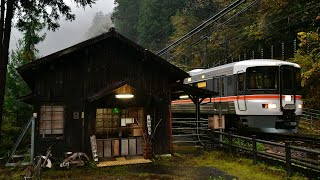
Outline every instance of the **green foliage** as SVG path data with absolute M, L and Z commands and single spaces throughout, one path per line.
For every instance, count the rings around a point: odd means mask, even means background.
M 214 23 L 177 47 L 169 52 L 165 57 L 175 64 L 191 68 L 196 67 L 204 67 L 218 63 L 227 59 L 239 59 L 239 55 L 247 54 L 247 59 L 251 58 L 252 51 L 260 52 L 261 48 L 270 48 L 271 45 L 280 44 L 296 38 L 296 34 L 302 30 L 308 31 L 317 29 L 320 23 L 320 18 L 318 14 L 320 10 L 319 1 L 313 0 L 307 2 L 303 0 L 278 0 L 274 1 L 266 0 L 260 0 L 259 3 L 238 16 L 233 20 L 226 24 L 225 21 L 253 1 L 247 2 L 218 20 Z M 162 49 L 187 33 L 234 1 L 232 0 L 219 0 L 215 1 L 209 0 L 193 0 L 163 1 L 155 0 L 151 1 L 141 0 L 137 2 L 132 2 L 128 0 L 116 0 L 116 6 L 113 18 L 116 29 L 126 36 L 147 48 L 156 51 Z M 274 54 L 274 58 L 281 58 L 281 53 Z M 207 39 L 198 40 L 207 34 L 209 34 Z
M 238 146 L 239 146 L 251 149 L 253 148 L 252 142 L 249 142 L 242 139 L 236 138 L 234 140 L 233 138 L 233 143 Z M 258 142 L 256 143 L 257 151 L 265 151 L 266 149 L 266 147 L 261 143 Z
M 319 70 L 320 66 L 320 38 L 319 29 L 315 32 L 312 31 L 308 32 L 299 32 L 298 37 L 300 42 L 299 45 L 299 49 L 292 61 L 298 63 L 301 67 L 302 82 L 304 102 L 306 107 L 316 109 L 320 109 L 320 86 L 319 82 L 320 74 Z
M 93 161 L 86 161 L 85 163 L 85 167 L 89 169 L 95 169 L 97 164 L 97 162 Z
M 164 47 L 169 40 L 169 38 L 173 31 L 173 27 L 171 23 L 171 17 L 176 14 L 178 10 L 183 8 L 185 4 L 192 0 L 182 0 L 168 1 L 154 0 L 150 1 L 146 0 L 138 0 L 134 1 L 128 0 L 115 0 L 116 6 L 112 15 L 112 19 L 115 25 L 115 29 L 130 39 L 138 43 L 151 50 L 156 51 Z
M 27 63 L 33 61 L 37 58 L 37 50 L 34 46 L 45 39 L 45 35 L 39 35 L 39 33 L 45 26 L 44 22 L 40 21 L 39 13 L 41 13 L 30 7 L 25 8 L 31 4 L 24 2 L 28 4 L 21 4 L 21 6 L 25 6 L 24 13 L 20 12 L 17 14 L 22 16 L 17 25 L 20 30 L 24 31 L 22 39 L 18 41 L 17 48 L 15 51 L 12 51 L 7 69 L 4 104 L 4 109 L 2 131 L 2 137 L 0 141 L 1 146 L 0 149 L 0 157 L 4 156 L 12 147 L 21 132 L 22 128 L 31 116 L 32 112 L 31 106 L 16 98 L 22 97 L 31 93 L 27 85 L 23 80 L 18 73 L 15 68 Z M 23 143 L 18 149 L 19 153 L 27 153 L 29 148 L 30 141 L 27 137 Z
M 61 0 L 15 0 L 7 1 L 3 0 L 1 3 L 1 13 L 0 24 L 1 40 L 2 38 L 0 49 L 0 62 L 1 66 L 0 77 L 1 86 L 0 91 L 0 110 L 1 114 L 0 121 L 0 141 L 4 141 L 3 135 L 6 136 L 6 132 L 1 130 L 3 123 L 3 119 L 9 118 L 6 122 L 13 123 L 12 126 L 16 125 L 12 119 L 12 109 L 17 109 L 12 107 L 16 106 L 15 100 L 11 98 L 15 96 L 14 92 L 20 89 L 16 89 L 6 88 L 6 78 L 8 65 L 9 59 L 9 54 L 8 54 L 11 32 L 12 24 L 15 24 L 18 29 L 24 32 L 24 40 L 23 52 L 21 56 L 25 57 L 25 60 L 34 60 L 37 52 L 35 45 L 43 40 L 45 35 L 40 35 L 36 33 L 46 26 L 49 30 L 56 30 L 59 26 L 58 22 L 61 16 L 64 16 L 66 20 L 70 20 L 71 21 L 75 19 L 75 15 L 71 13 L 71 7 Z M 93 4 L 97 0 L 75 0 L 72 2 L 82 7 Z M 0 151 L 2 151 L 8 147 L 1 146 Z M 19 59 L 19 63 L 25 63 L 25 61 Z M 24 110 L 18 109 L 19 113 Z M 13 92 L 4 92 L 7 90 Z M 3 143 L 10 143 L 8 142 L 0 142 Z M 14 85 L 16 84 L 12 83 L 10 84 Z
M 168 41 L 170 36 L 174 30 L 172 25 L 170 17 L 172 16 L 188 2 L 188 0 L 179 0 L 171 1 L 155 0 L 151 1 L 147 0 L 143 0 L 141 3 L 138 25 L 137 31 L 138 29 L 138 42 L 149 49 L 156 51 L 161 50 L 165 46 Z
M 6 84 L 6 90 L 4 108 L 4 119 L 2 127 L 2 138 L 0 141 L 1 146 L 0 149 L 0 157 L 4 156 L 12 147 L 20 133 L 22 128 L 27 121 L 31 117 L 32 111 L 31 106 L 24 103 L 16 98 L 21 97 L 29 93 L 29 89 L 26 83 L 25 83 L 17 72 L 15 68 L 28 61 L 26 57 L 30 58 L 22 46 L 23 41 L 19 41 L 18 48 L 17 50 L 12 52 L 9 64 L 8 63 L 8 68 Z M 26 143 L 19 148 L 23 150 L 28 148 L 28 141 L 24 142 Z M 25 151 L 21 153 L 26 153 Z
M 45 0 L 34 0 L 30 1 L 22 0 L 17 0 L 15 4 L 15 9 L 17 10 L 15 15 L 18 20 L 17 27 L 22 31 L 27 31 L 30 18 L 36 24 L 41 24 L 46 25 L 49 30 L 55 30 L 60 27 L 58 22 L 60 18 L 60 16 L 64 16 L 66 20 L 70 20 L 71 21 L 75 19 L 75 15 L 71 13 L 71 8 L 67 4 L 60 0 L 53 0 L 49 1 Z M 84 7 L 92 4 L 97 0 L 74 0 L 73 2 L 80 6 Z
M 294 53 L 292 43 L 294 39 L 299 39 L 300 42 L 298 52 L 294 57 L 293 61 L 301 65 L 302 69 L 303 96 L 305 105 L 310 108 L 320 109 L 320 95 L 319 86 L 317 82 L 320 76 L 319 69 L 319 49 L 320 5 L 318 0 L 260 0 L 258 4 L 252 7 L 239 15 L 228 23 L 224 23 L 252 1 L 247 1 L 239 7 L 218 20 L 211 25 L 166 54 L 164 58 L 187 71 L 199 67 L 204 67 L 221 64 L 227 61 L 243 59 L 246 53 L 246 59 L 253 58 L 252 52 L 255 51 L 255 58 L 261 58 L 260 51 L 264 51 L 264 58 L 271 56 L 270 50 L 270 46 L 274 46 L 273 59 L 282 59 L 281 44 L 284 43 L 286 47 L 291 48 L 290 52 L 285 52 L 286 54 L 290 53 L 291 58 Z M 164 48 L 169 44 L 175 41 L 234 1 L 235 0 L 189 0 L 169 1 L 151 0 L 153 1 L 141 0 L 137 1 L 123 0 L 116 0 L 116 7 L 113 15 L 113 19 L 116 29 L 131 39 L 156 52 L 157 51 Z M 207 35 L 208 37 L 202 38 Z
M 121 33 L 130 39 L 134 41 L 138 41 L 138 27 L 140 7 L 142 0 L 134 0 L 136 1 L 128 0 L 115 0 L 115 2 L 116 6 L 112 15 L 112 20 L 115 25 L 116 30 Z

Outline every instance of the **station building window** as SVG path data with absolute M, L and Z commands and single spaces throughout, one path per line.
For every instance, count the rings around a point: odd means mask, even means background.
M 41 137 L 56 137 L 63 136 L 64 128 L 64 118 L 65 120 L 64 113 L 64 106 L 60 105 L 42 105 L 40 111 L 40 120 L 39 133 Z

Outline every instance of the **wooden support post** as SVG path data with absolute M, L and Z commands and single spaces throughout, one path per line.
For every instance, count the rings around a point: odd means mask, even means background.
M 253 164 L 256 165 L 257 163 L 257 152 L 256 139 L 256 135 L 252 135 L 252 146 L 253 150 L 252 148 L 253 152 Z
M 286 164 L 287 172 L 287 176 L 292 176 L 292 172 L 291 161 L 291 154 L 290 143 L 289 141 L 285 141 L 285 150 Z
M 31 124 L 31 152 L 30 150 L 31 156 L 30 154 L 31 161 L 30 159 L 31 163 L 34 163 L 34 149 L 35 141 L 34 143 L 35 139 L 35 118 L 37 117 L 34 117 L 30 120 L 32 121 Z
M 232 143 L 233 145 L 232 140 L 232 135 L 230 131 L 228 132 L 228 136 L 229 150 L 229 154 L 231 155 L 233 151 Z

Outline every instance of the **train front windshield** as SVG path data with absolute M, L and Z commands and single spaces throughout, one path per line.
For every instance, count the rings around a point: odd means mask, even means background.
M 255 93 L 275 93 L 279 92 L 279 73 L 280 73 L 281 91 L 286 94 L 294 94 L 299 93 L 300 89 L 300 69 L 292 66 L 262 66 L 258 67 L 251 67 L 247 69 L 247 90 L 250 95 L 250 92 Z M 280 67 L 280 71 L 279 70 Z
M 247 89 L 250 90 L 277 90 L 278 82 L 278 67 L 251 67 L 247 69 Z

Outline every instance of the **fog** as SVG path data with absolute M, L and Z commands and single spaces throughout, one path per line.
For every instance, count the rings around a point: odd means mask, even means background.
M 91 8 L 88 5 L 85 9 L 83 8 L 76 7 L 74 3 L 71 3 L 69 0 L 65 2 L 72 7 L 72 11 L 76 16 L 75 20 L 71 22 L 69 21 L 65 21 L 63 17 L 61 18 L 60 23 L 60 28 L 54 32 L 45 30 L 42 34 L 47 33 L 45 40 L 36 46 L 39 51 L 39 56 L 45 56 L 53 53 L 57 51 L 61 50 L 85 40 L 85 34 L 90 26 L 93 18 L 96 13 L 100 11 L 106 14 L 111 13 L 114 7 L 114 0 L 99 0 L 94 4 L 93 4 Z M 10 45 L 10 49 L 15 49 L 16 45 L 18 39 L 22 38 L 22 34 L 16 29 L 12 29 L 12 32 Z

